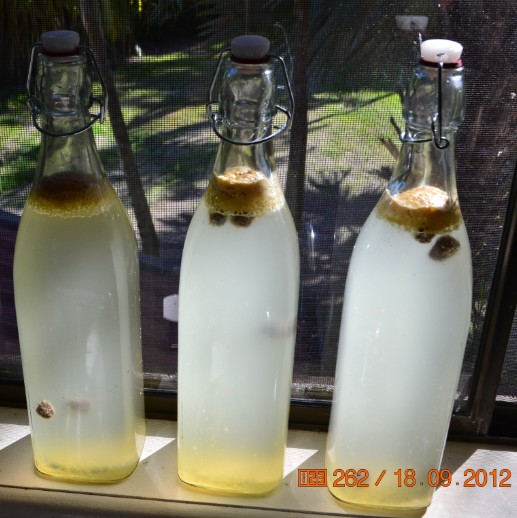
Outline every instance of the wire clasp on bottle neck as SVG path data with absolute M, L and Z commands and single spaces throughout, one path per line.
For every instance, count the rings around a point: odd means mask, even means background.
M 77 49 L 84 52 L 92 64 L 95 70 L 102 88 L 102 97 L 91 96 L 90 101 L 90 107 L 96 102 L 99 106 L 99 111 L 96 113 L 87 113 L 91 119 L 87 124 L 77 129 L 67 132 L 58 133 L 49 131 L 41 126 L 38 120 L 43 111 L 39 106 L 37 97 L 33 89 L 34 82 L 33 79 L 35 55 L 37 50 L 43 46 L 41 42 L 38 42 L 33 45 L 31 53 L 28 75 L 26 86 L 27 93 L 26 104 L 32 116 L 33 123 L 36 129 L 47 136 L 56 137 L 66 137 L 75 135 L 83 132 L 91 128 L 96 121 L 103 123 L 105 119 L 108 98 L 107 97 L 107 90 L 94 55 L 90 48 L 82 45 L 78 45 Z
M 218 101 L 213 101 L 214 92 L 219 72 L 226 54 L 231 54 L 231 48 L 226 48 L 221 51 L 209 92 L 209 100 L 206 106 L 206 110 L 209 116 L 212 128 L 216 135 L 221 139 L 231 144 L 238 145 L 254 145 L 263 143 L 273 139 L 289 128 L 291 123 L 295 105 L 294 98 L 284 60 L 279 56 L 272 54 L 266 54 L 266 60 L 273 59 L 280 63 L 282 72 L 285 79 L 290 105 L 290 110 L 279 105 L 275 105 L 275 109 L 274 118 L 280 111 L 285 117 L 285 121 L 282 125 L 274 124 L 272 126 L 273 132 L 266 136 L 250 141 L 238 141 L 225 136 L 221 130 L 224 118 L 216 111 L 214 111 L 213 106 L 219 107 Z
M 401 131 L 396 124 L 392 117 L 392 123 L 397 131 L 397 132 L 402 143 L 413 144 L 417 143 L 434 142 L 434 144 L 438 149 L 443 150 L 447 148 L 450 144 L 449 139 L 443 136 L 442 131 L 442 109 L 443 99 L 442 86 L 443 66 L 443 62 L 438 62 L 437 65 L 438 72 L 437 77 L 437 94 L 438 108 L 437 112 L 433 117 L 431 123 L 432 138 L 422 139 L 417 139 L 407 136 L 406 132 Z

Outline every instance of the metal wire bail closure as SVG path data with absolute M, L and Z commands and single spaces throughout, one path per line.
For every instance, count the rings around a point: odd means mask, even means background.
M 66 137 L 75 135 L 84 132 L 93 126 L 98 120 L 101 124 L 104 122 L 107 108 L 107 90 L 94 55 L 91 48 L 79 44 L 77 48 L 84 52 L 94 66 L 97 75 L 101 84 L 102 92 L 102 98 L 91 96 L 90 103 L 90 107 L 96 102 L 99 106 L 99 111 L 96 113 L 89 113 L 91 120 L 85 126 L 73 131 L 62 133 L 56 133 L 46 130 L 39 124 L 38 120 L 43 111 L 39 106 L 36 95 L 32 90 L 33 82 L 32 80 L 36 50 L 42 47 L 42 42 L 37 42 L 32 47 L 27 81 L 26 86 L 27 93 L 26 104 L 31 114 L 34 126 L 40 133 L 53 137 Z
M 412 144 L 417 143 L 434 142 L 434 144 L 438 149 L 443 150 L 447 148 L 450 143 L 448 139 L 442 135 L 442 86 L 443 62 L 438 62 L 437 65 L 438 69 L 437 80 L 438 86 L 437 90 L 438 98 L 438 111 L 433 117 L 431 124 L 431 129 L 433 136 L 432 138 L 424 139 L 418 139 L 408 138 L 405 132 L 400 131 L 392 118 L 392 123 L 396 128 L 402 143 Z
M 263 143 L 272 140 L 290 127 L 292 120 L 292 114 L 294 110 L 294 99 L 284 60 L 279 56 L 272 54 L 267 54 L 266 58 L 275 59 L 280 63 L 285 80 L 291 106 L 291 110 L 276 104 L 275 109 L 274 118 L 280 111 L 285 117 L 285 121 L 282 125 L 274 124 L 272 126 L 275 131 L 268 136 L 250 141 L 237 141 L 226 136 L 220 130 L 223 120 L 219 113 L 212 108 L 213 106 L 218 107 L 218 101 L 211 100 L 213 97 L 216 83 L 225 54 L 231 53 L 231 48 L 226 48 L 221 52 L 211 85 L 209 93 L 209 100 L 206 106 L 206 111 L 209 116 L 211 125 L 214 132 L 219 138 L 229 143 L 236 145 L 254 145 Z

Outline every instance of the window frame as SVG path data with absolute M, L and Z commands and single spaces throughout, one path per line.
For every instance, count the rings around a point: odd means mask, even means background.
M 510 340 L 517 304 L 517 270 L 511 266 L 517 264 L 517 164 L 512 178 L 504 224 L 500 240 L 500 245 L 487 306 L 472 385 L 469 396 L 469 412 L 464 415 L 452 415 L 449 436 L 459 438 L 500 438 L 504 437 L 517 440 L 517 404 L 496 401 L 499 382 Z M 291 403 L 290 426 L 296 428 L 306 428 L 323 430 L 327 429 L 332 402 L 325 400 L 309 400 L 292 398 Z M 146 416 L 175 420 L 177 415 L 177 400 L 175 392 L 163 391 L 149 388 L 145 390 Z M 0 380 L 0 406 L 26 407 L 26 401 L 23 381 Z
M 517 306 L 517 269 L 511 265 L 517 265 L 517 244 L 516 240 L 517 220 L 517 166 L 516 164 L 511 184 L 505 220 L 500 241 L 500 246 L 481 337 L 479 354 L 470 395 L 471 399 L 470 412 L 467 416 L 453 416 L 450 432 L 460 435 L 486 436 L 494 433 L 498 436 L 508 436 L 517 439 L 517 405 L 496 401 L 500 378 L 509 344 Z

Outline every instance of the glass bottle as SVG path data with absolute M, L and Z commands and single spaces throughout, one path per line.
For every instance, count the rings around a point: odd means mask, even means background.
M 268 55 L 269 41 L 261 36 L 241 36 L 232 41 L 231 57 L 220 56 L 219 114 L 212 113 L 213 128 L 221 138 L 209 184 L 189 226 L 182 258 L 179 295 L 178 422 L 178 472 L 180 480 L 191 485 L 225 492 L 246 493 L 265 493 L 275 488 L 282 480 L 294 352 L 299 284 L 299 254 L 295 227 L 276 174 L 272 143 L 275 108 L 274 57 Z
M 421 61 L 415 69 L 403 102 L 403 113 L 406 123 L 400 158 L 387 188 L 362 229 L 355 245 L 346 282 L 333 401 L 326 454 L 330 490 L 338 499 L 354 504 L 386 508 L 425 508 L 430 502 L 442 456 L 459 378 L 470 321 L 472 290 L 472 273 L 469 241 L 458 202 L 455 180 L 454 137 L 464 113 L 463 68 L 461 64 L 461 45 L 447 40 L 426 40 L 421 47 Z M 368 487 L 335 481 L 343 470 L 353 469 Z
M 143 410 L 143 383 L 140 334 L 139 273 L 136 238 L 126 212 L 105 174 L 95 143 L 91 127 L 99 115 L 93 117 L 88 113 L 93 101 L 91 86 L 91 51 L 79 45 L 79 35 L 72 31 L 52 31 L 43 35 L 35 61 L 35 76 L 29 71 L 29 102 L 36 127 L 42 132 L 39 160 L 33 184 L 22 215 L 16 241 L 13 274 L 17 318 L 35 465 L 38 471 L 50 477 L 87 482 L 109 482 L 128 476 L 138 464 L 145 433 Z

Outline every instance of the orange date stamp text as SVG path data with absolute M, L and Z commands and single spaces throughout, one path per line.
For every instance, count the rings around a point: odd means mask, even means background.
M 512 473 L 510 469 L 473 469 L 469 468 L 453 473 L 447 469 L 431 469 L 424 473 L 418 473 L 413 469 L 399 469 L 389 472 L 385 469 L 372 475 L 367 469 L 335 469 L 330 477 L 326 469 L 298 469 L 298 487 L 320 487 L 330 485 L 334 487 L 375 487 L 392 480 L 392 484 L 400 488 L 404 487 L 408 488 L 417 486 L 442 487 L 457 486 L 469 488 L 480 487 L 492 487 L 507 488 L 512 487 L 511 479 Z
M 327 469 L 298 469 L 298 487 L 327 487 Z

